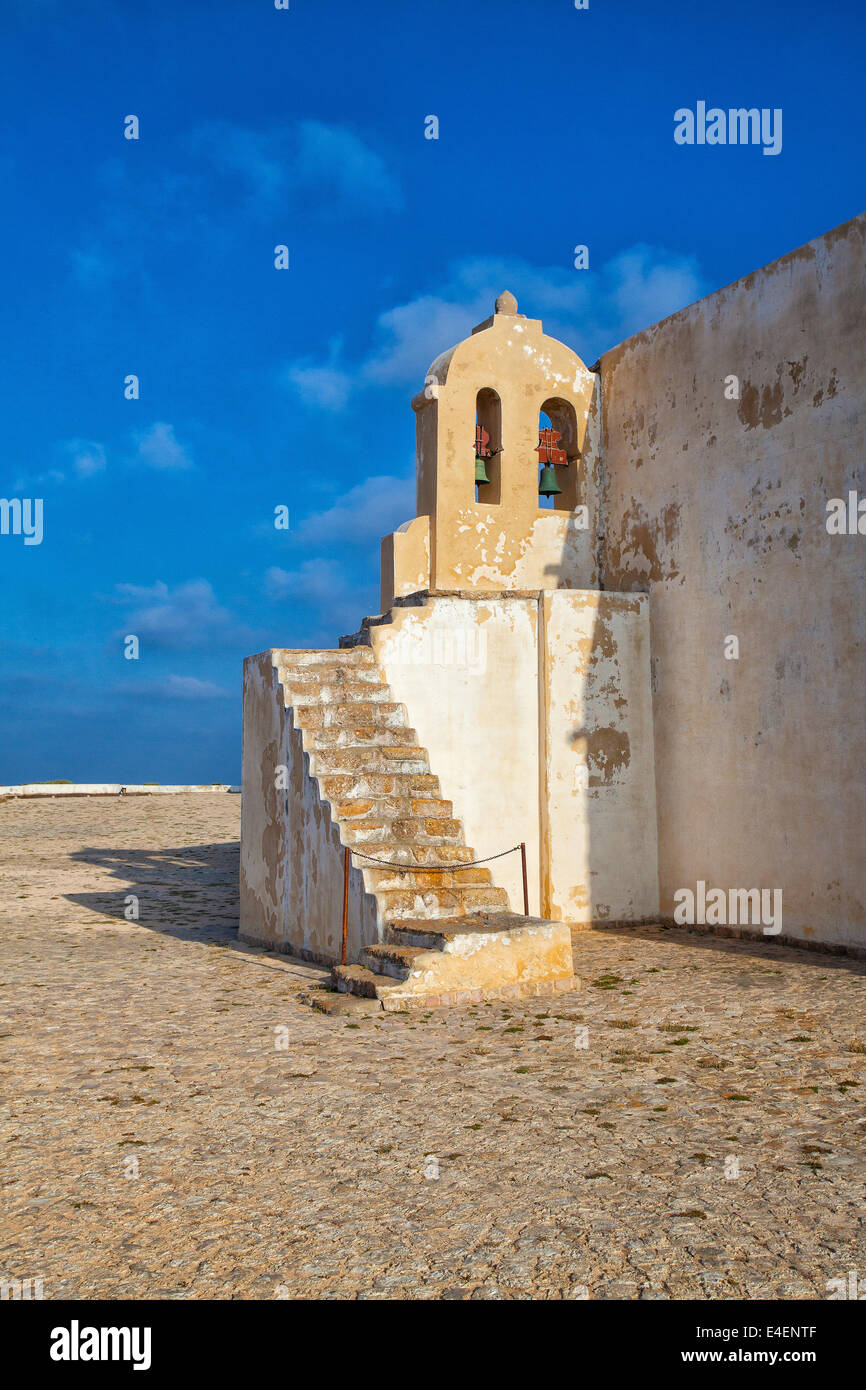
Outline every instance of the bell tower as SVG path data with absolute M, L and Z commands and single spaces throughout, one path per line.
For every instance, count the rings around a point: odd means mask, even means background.
M 430 367 L 423 390 L 412 401 L 417 423 L 417 516 L 382 542 L 381 608 L 386 612 L 395 598 L 422 590 L 434 592 L 473 591 L 497 592 L 595 587 L 594 519 L 597 514 L 594 435 L 596 377 L 570 348 L 544 333 L 541 321 L 520 315 L 514 295 L 506 291 L 497 298 L 493 315 L 473 329 L 472 335 L 438 357 Z

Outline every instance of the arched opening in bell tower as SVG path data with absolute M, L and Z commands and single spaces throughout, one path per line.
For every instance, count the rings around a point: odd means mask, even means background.
M 501 453 L 502 449 L 501 434 L 501 400 L 497 392 L 491 388 L 484 388 L 477 393 L 476 405 L 475 460 L 475 499 L 478 503 L 499 504 L 501 500 Z
M 574 405 L 560 398 L 550 398 L 543 403 L 539 415 L 539 442 L 538 447 L 539 469 L 539 509 L 572 512 L 578 503 L 578 473 L 579 453 L 577 445 L 577 418 Z M 543 488 L 548 494 L 542 494 Z

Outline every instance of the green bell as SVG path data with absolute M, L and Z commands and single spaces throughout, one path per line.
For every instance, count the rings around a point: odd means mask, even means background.
M 539 486 L 539 495 L 546 497 L 561 494 L 562 490 L 557 481 L 555 467 L 549 464 L 543 467 L 541 471 Z
M 478 485 L 489 484 L 491 480 L 489 478 L 486 471 L 486 460 L 481 456 L 476 454 L 475 463 L 475 483 Z

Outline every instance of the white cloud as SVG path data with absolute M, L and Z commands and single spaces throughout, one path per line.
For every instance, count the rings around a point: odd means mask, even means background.
M 224 121 L 209 122 L 197 128 L 187 142 L 192 152 L 203 155 L 219 174 L 237 179 L 246 190 L 250 210 L 259 212 L 301 202 L 306 214 L 314 210 L 337 216 L 368 213 L 383 214 L 397 211 L 404 205 L 399 185 L 382 155 L 372 145 L 348 127 L 309 119 L 259 130 Z
M 65 474 L 57 469 L 49 469 L 45 473 L 37 475 L 30 475 L 20 474 L 15 479 L 11 491 L 12 495 L 35 495 L 42 486 L 54 486 L 65 482 Z
M 107 160 L 96 170 L 101 193 L 68 256 L 71 278 L 85 294 L 104 293 L 134 265 L 141 285 L 156 289 L 151 279 L 151 246 L 184 247 L 207 245 L 210 256 L 235 254 L 250 218 L 265 228 L 273 246 L 281 237 L 272 234 L 274 226 L 288 222 L 388 216 L 404 206 L 399 182 L 386 159 L 371 142 L 347 126 L 306 120 L 258 129 L 226 121 L 207 122 L 180 136 L 171 155 L 149 173 L 119 157 Z
M 324 184 L 339 203 L 357 210 L 364 209 L 381 213 L 399 211 L 403 201 L 397 184 L 381 155 L 346 126 L 330 125 L 314 120 L 307 120 L 300 123 L 297 154 L 294 165 L 294 177 L 301 188 L 309 188 Z
M 67 452 L 71 457 L 72 465 L 79 477 L 89 477 L 97 473 L 104 471 L 107 465 L 107 455 L 104 447 L 100 442 L 80 440 L 71 440 L 65 447 Z
M 181 584 L 172 590 L 162 580 L 151 586 L 141 586 L 125 583 L 116 584 L 114 601 L 129 605 L 121 635 L 137 635 L 144 649 L 146 643 L 163 650 L 187 650 L 204 647 L 223 647 L 246 643 L 254 639 L 247 629 L 236 621 L 229 611 L 219 603 L 209 582 L 202 579 Z
M 323 558 L 315 558 L 303 562 L 296 570 L 290 571 L 274 566 L 267 570 L 264 577 L 265 591 L 270 599 L 276 601 L 296 601 L 301 605 L 309 630 L 304 640 L 334 646 L 342 633 L 356 630 L 364 614 L 373 610 L 369 605 L 376 602 L 372 585 L 359 585 L 358 580 L 349 577 L 335 561 Z
M 298 394 L 305 402 L 325 409 L 340 410 L 346 405 L 352 390 L 353 382 L 351 374 L 331 364 L 318 365 L 299 362 L 287 369 L 287 377 Z
M 437 355 L 468 335 L 474 326 L 491 315 L 496 294 L 507 287 L 517 295 L 521 312 L 543 320 L 546 332 L 570 344 L 590 364 L 603 351 L 700 297 L 707 290 L 695 258 L 640 244 L 623 252 L 591 271 L 534 266 L 517 258 L 469 258 L 458 263 L 438 292 L 423 294 L 383 312 L 377 319 L 369 352 L 356 363 L 342 361 L 340 351 L 332 345 L 327 364 L 306 361 L 289 364 L 284 377 L 308 404 L 335 409 L 345 406 L 355 391 L 374 385 L 400 384 L 420 389 L 428 368 Z
M 662 257 L 649 246 L 641 245 L 621 253 L 605 266 L 608 284 L 608 301 L 613 313 L 612 327 L 628 336 L 656 322 L 699 298 L 706 291 L 696 261 L 692 258 Z
M 358 542 L 367 542 L 380 539 L 415 512 L 415 480 L 391 476 L 373 476 L 351 488 L 339 500 L 326 510 L 307 516 L 294 533 L 300 541 L 327 544 Z
M 137 460 L 146 466 L 162 470 L 185 470 L 193 467 L 193 461 L 186 449 L 176 439 L 173 426 L 164 422 L 156 422 L 149 430 L 137 436 Z
M 109 463 L 108 448 L 98 440 L 72 439 L 63 442 L 57 446 L 60 458 L 65 461 L 68 472 L 58 468 L 52 468 L 38 475 L 21 475 L 15 480 L 15 493 L 30 492 L 43 485 L 57 485 L 69 481 L 89 479 L 105 472 Z M 122 460 L 125 465 L 137 465 L 167 471 L 183 471 L 195 467 L 188 451 L 176 438 L 173 426 L 165 422 L 156 422 L 149 429 L 132 435 L 131 452 L 120 449 Z
M 163 680 L 117 684 L 114 688 L 115 693 L 138 697 L 145 696 L 152 699 L 191 701 L 234 698 L 234 693 L 226 690 L 212 682 L 201 680 L 195 677 L 171 674 Z
M 270 598 L 279 599 L 288 597 L 299 598 L 316 605 L 325 602 L 344 600 L 353 590 L 349 580 L 335 561 L 322 558 L 305 560 L 294 572 L 276 566 L 270 567 L 265 573 L 265 587 Z

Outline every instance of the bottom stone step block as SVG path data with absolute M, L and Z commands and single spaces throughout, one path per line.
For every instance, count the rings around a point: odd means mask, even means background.
M 400 987 L 397 982 L 390 982 L 384 977 L 360 965 L 335 965 L 331 974 L 338 993 L 355 995 L 374 1000 L 382 1000 L 392 989 Z
M 368 998 L 352 994 L 338 992 L 332 989 L 315 989 L 298 996 L 302 1002 L 309 1004 L 314 1010 L 328 1015 L 349 1016 L 382 1014 L 382 1001 L 375 998 Z

